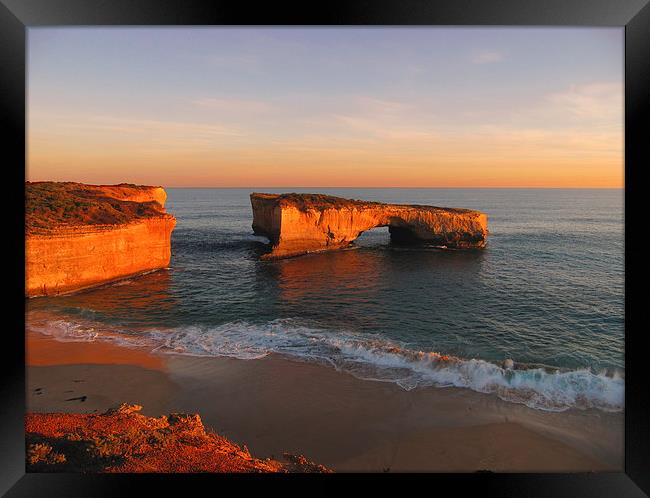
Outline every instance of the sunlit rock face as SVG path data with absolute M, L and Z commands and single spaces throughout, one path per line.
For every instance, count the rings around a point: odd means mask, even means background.
M 27 297 L 62 294 L 102 284 L 130 276 L 167 267 L 171 256 L 171 234 L 176 222 L 174 217 L 164 211 L 166 192 L 160 187 L 134 186 L 129 185 L 101 186 L 67 183 L 40 182 L 26 185 L 26 285 L 25 292 Z
M 318 194 L 277 194 L 251 193 L 254 233 L 269 238 L 272 246 L 271 252 L 261 257 L 265 259 L 281 258 L 321 251 L 345 248 L 363 232 L 376 227 L 388 226 L 393 241 L 403 243 L 422 241 L 449 248 L 483 248 L 487 240 L 487 214 L 474 210 L 415 205 L 402 205 L 354 200 Z

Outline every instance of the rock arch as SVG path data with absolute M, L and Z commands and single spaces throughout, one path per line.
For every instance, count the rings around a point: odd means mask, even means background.
M 252 193 L 250 197 L 253 211 L 253 229 L 255 234 L 266 236 L 271 241 L 272 251 L 261 258 L 268 259 L 294 256 L 312 252 L 345 248 L 363 232 L 376 227 L 388 226 L 392 239 L 400 242 L 427 241 L 453 248 L 483 248 L 487 239 L 487 214 L 474 210 L 415 205 L 403 205 L 354 200 L 319 194 L 276 194 Z

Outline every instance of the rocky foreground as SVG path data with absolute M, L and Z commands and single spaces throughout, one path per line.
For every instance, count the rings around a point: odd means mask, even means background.
M 154 472 L 175 473 L 203 472 L 216 473 L 247 473 L 330 472 L 327 468 L 309 461 L 304 457 L 285 454 L 285 461 L 254 458 L 245 447 L 241 447 L 222 437 L 205 429 L 199 415 L 172 414 L 155 418 L 140 415 L 141 406 L 124 404 L 103 414 L 31 413 L 26 416 L 27 472 L 71 472 L 150 473 Z
M 163 188 L 123 184 L 117 185 L 90 185 L 68 182 L 26 182 L 26 297 L 55 295 L 91 287 L 145 272 L 168 267 L 171 255 L 171 234 L 176 222 L 173 216 L 165 212 L 164 205 L 167 196 Z
M 388 226 L 393 241 L 403 243 L 422 241 L 443 247 L 463 249 L 484 247 L 487 241 L 487 215 L 481 212 L 467 209 L 448 208 L 420 205 L 400 205 L 347 199 L 319 194 L 298 194 L 294 193 L 280 194 L 252 193 L 251 200 L 253 215 L 253 229 L 255 234 L 269 237 L 273 250 L 262 259 L 273 259 L 347 247 L 364 231 L 377 227 Z

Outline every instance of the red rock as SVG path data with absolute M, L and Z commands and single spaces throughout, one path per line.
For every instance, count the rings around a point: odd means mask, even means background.
M 473 210 L 417 205 L 402 205 L 354 200 L 318 194 L 275 194 L 253 193 L 251 199 L 253 214 L 253 229 L 256 234 L 269 237 L 273 250 L 262 258 L 267 259 L 295 256 L 306 253 L 345 248 L 363 232 L 376 227 L 388 226 L 392 239 L 400 241 L 425 241 L 450 248 L 481 248 L 485 246 L 488 234 L 486 214 Z
M 26 296 L 54 295 L 83 289 L 168 266 L 171 255 L 170 237 L 177 220 L 163 209 L 167 193 L 160 187 L 134 186 L 128 185 L 106 186 L 85 185 L 76 183 L 28 182 L 26 186 Z
M 31 413 L 26 415 L 26 450 L 27 470 L 31 472 L 109 472 L 116 473 L 167 472 L 171 473 L 210 472 L 330 472 L 326 468 L 310 461 L 301 455 L 297 456 L 285 454 L 286 461 L 253 458 L 245 447 L 240 447 L 227 439 L 205 429 L 199 415 L 172 414 L 156 418 L 139 415 L 142 406 L 124 404 L 101 415 L 60 413 Z

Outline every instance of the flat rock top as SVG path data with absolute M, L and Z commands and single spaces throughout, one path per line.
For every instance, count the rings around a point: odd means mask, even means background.
M 478 211 L 460 208 L 450 208 L 427 205 L 405 204 L 394 204 L 343 198 L 324 194 L 302 193 L 286 193 L 280 194 L 258 193 L 251 193 L 251 199 L 256 198 L 270 201 L 284 207 L 295 207 L 301 211 L 333 209 L 355 208 L 368 209 L 395 208 L 412 209 L 424 211 L 443 211 L 457 213 L 479 213 Z
M 157 187 L 126 184 L 112 185 L 91 185 L 69 182 L 25 182 L 26 212 L 26 234 L 48 234 L 63 228 L 68 228 L 126 224 L 135 220 L 158 217 L 169 217 L 164 208 L 157 201 L 139 202 L 128 200 Z

